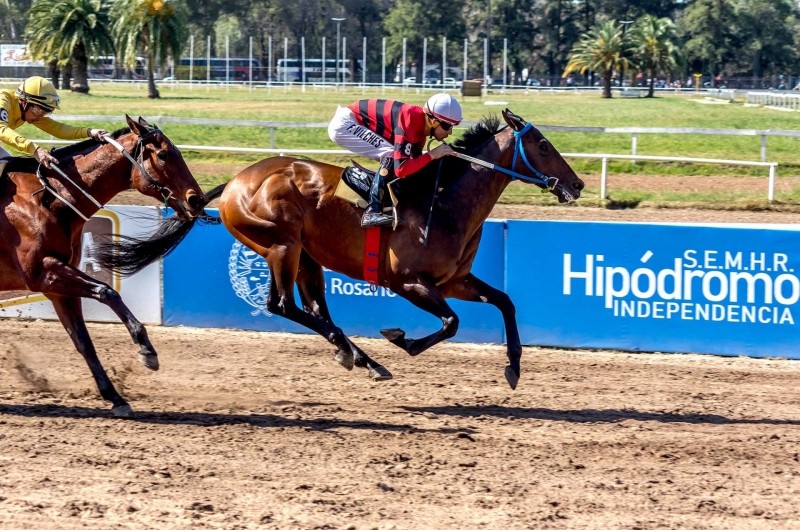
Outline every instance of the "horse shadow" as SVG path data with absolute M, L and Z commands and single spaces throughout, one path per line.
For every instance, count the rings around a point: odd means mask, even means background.
M 202 427 L 212 427 L 224 425 L 247 425 L 258 428 L 271 429 L 298 428 L 314 431 L 330 431 L 336 429 L 370 430 L 392 432 L 404 432 L 446 434 L 475 433 L 472 429 L 443 427 L 437 428 L 422 428 L 403 423 L 381 422 L 369 420 L 349 420 L 337 418 L 290 418 L 272 414 L 255 413 L 249 414 L 161 411 L 141 411 L 124 420 L 140 423 L 168 425 L 192 425 Z M 100 408 L 46 404 L 23 405 L 11 404 L 6 405 L 0 404 L 0 415 L 4 414 L 25 417 L 82 419 L 97 418 L 118 419 L 108 409 Z M 325 404 L 303 403 L 305 407 Z
M 500 418 L 529 419 L 575 423 L 618 423 L 629 420 L 645 422 L 704 424 L 733 425 L 740 424 L 745 425 L 752 424 L 800 426 L 800 420 L 760 418 L 755 419 L 741 418 L 730 418 L 715 414 L 655 412 L 644 412 L 631 409 L 591 409 L 559 410 L 544 408 L 511 407 L 499 405 L 477 406 L 457 406 L 423 407 L 402 406 L 401 408 L 411 413 L 432 413 L 438 415 L 472 418 L 487 416 Z

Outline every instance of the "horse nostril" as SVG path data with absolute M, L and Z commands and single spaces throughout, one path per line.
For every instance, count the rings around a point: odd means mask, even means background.
M 200 209 L 203 205 L 203 200 L 201 196 L 193 194 L 188 196 L 187 202 L 192 209 Z
M 584 187 L 584 183 L 581 181 L 577 181 L 572 184 L 572 186 L 573 188 L 579 191 L 581 191 Z

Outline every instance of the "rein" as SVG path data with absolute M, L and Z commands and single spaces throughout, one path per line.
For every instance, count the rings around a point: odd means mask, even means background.
M 553 190 L 559 183 L 559 178 L 548 176 L 535 169 L 528 160 L 525 151 L 522 147 L 522 136 L 532 128 L 532 124 L 529 122 L 519 131 L 512 131 L 515 137 L 514 154 L 510 170 L 491 163 L 459 152 L 455 152 L 456 157 L 476 164 L 491 169 L 507 174 L 514 180 L 518 179 L 526 182 L 543 185 L 542 193 L 546 193 Z M 523 161 L 527 168 L 532 172 L 534 176 L 525 175 L 514 171 L 520 153 Z
M 87 217 L 75 206 L 59 194 L 56 190 L 51 187 L 41 172 L 42 163 L 38 165 L 36 172 L 36 175 L 43 187 L 42 189 L 37 191 L 32 194 L 34 196 L 40 193 L 47 191 L 60 200 L 87 222 L 89 221 L 89 217 Z M 88 198 L 100 209 L 104 207 L 87 192 L 79 186 L 71 179 L 55 164 L 51 164 L 52 168 Z

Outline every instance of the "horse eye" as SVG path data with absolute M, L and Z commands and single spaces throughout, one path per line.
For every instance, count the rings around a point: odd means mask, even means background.
M 542 156 L 546 156 L 548 153 L 549 149 L 547 140 L 543 139 L 538 143 L 539 151 Z
M 167 152 L 166 150 L 162 150 L 157 153 L 157 156 L 160 160 L 165 161 L 166 161 L 167 157 Z

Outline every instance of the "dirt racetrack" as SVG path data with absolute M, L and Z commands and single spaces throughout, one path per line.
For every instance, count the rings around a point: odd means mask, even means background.
M 162 371 L 153 373 L 141 366 L 122 325 L 90 324 L 90 330 L 109 374 L 137 412 L 135 419 L 115 419 L 97 395 L 87 367 L 58 323 L 3 320 L 0 327 L 0 529 L 144 528 L 498 528 L 619 529 L 800 528 L 800 362 L 688 355 L 634 354 L 525 348 L 521 385 L 513 392 L 504 382 L 505 350 L 499 346 L 443 344 L 413 359 L 383 340 L 355 340 L 394 373 L 395 380 L 375 383 L 358 369 L 348 373 L 332 360 L 333 347 L 317 336 L 150 326 L 150 336 L 161 354 Z

